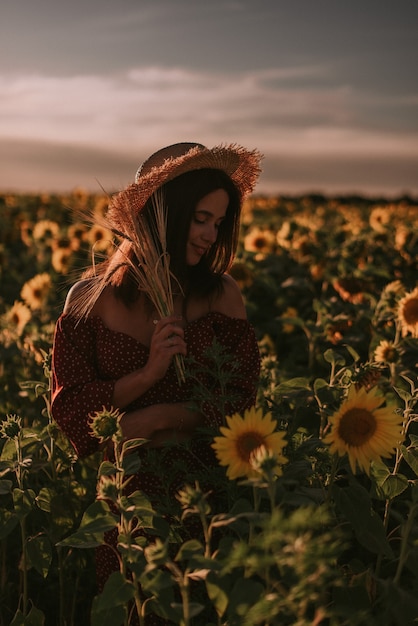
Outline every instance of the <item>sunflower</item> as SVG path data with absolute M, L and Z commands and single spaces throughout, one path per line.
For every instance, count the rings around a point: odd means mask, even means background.
M 7 415 L 5 419 L 0 423 L 0 438 L 5 438 L 11 440 L 19 438 L 22 432 L 22 422 L 21 417 L 14 414 L 12 415 Z
M 12 326 L 19 336 L 23 333 L 24 328 L 31 318 L 32 316 L 30 309 L 23 303 L 19 301 L 15 301 L 13 307 L 6 313 L 6 319 L 9 325 Z
M 288 321 L 292 318 L 298 318 L 298 310 L 294 307 L 288 306 L 285 311 L 281 314 L 280 319 L 287 320 L 282 322 L 282 329 L 285 334 L 291 334 L 295 329 L 295 325 Z
M 57 222 L 47 219 L 38 221 L 34 226 L 33 231 L 33 236 L 34 240 L 38 241 L 43 240 L 50 241 L 58 237 L 60 230 L 60 228 Z
M 95 251 L 107 252 L 109 250 L 113 247 L 113 235 L 110 230 L 103 226 L 99 224 L 95 224 L 86 234 L 86 238 Z
M 213 447 L 220 464 L 227 467 L 226 471 L 228 478 L 232 480 L 241 477 L 250 477 L 258 475 L 252 462 L 253 454 L 261 446 L 275 454 L 279 465 L 282 465 L 288 461 L 282 455 L 282 451 L 286 443 L 284 439 L 285 433 L 275 431 L 277 423 L 272 417 L 270 412 L 263 415 L 262 409 L 253 408 L 245 411 L 243 416 L 237 413 L 226 418 L 228 426 L 219 428 L 223 436 L 215 437 Z
M 329 445 L 332 453 L 337 453 L 341 456 L 347 454 L 353 474 L 356 472 L 356 464 L 368 474 L 370 470 L 370 463 L 374 460 L 379 460 L 383 457 L 389 458 L 401 441 L 402 437 L 401 428 L 402 416 L 396 414 L 391 406 L 381 407 L 384 401 L 383 397 L 378 395 L 377 386 L 368 391 L 363 387 L 356 389 L 355 385 L 351 385 L 346 399 L 329 420 L 332 428 L 330 433 L 324 437 L 323 442 Z
M 376 206 L 371 212 L 369 216 L 369 223 L 371 228 L 375 231 L 379 233 L 385 233 L 387 228 L 385 228 L 389 225 L 391 218 L 391 213 L 388 207 L 384 207 Z
M 358 304 L 362 303 L 365 297 L 365 292 L 367 292 L 370 286 L 366 280 L 352 277 L 342 277 L 333 281 L 333 287 L 344 301 L 350 302 L 354 304 Z
M 392 341 L 382 340 L 379 344 L 375 349 L 374 354 L 374 359 L 376 362 L 387 363 L 396 363 L 399 359 L 399 354 L 398 350 L 395 345 Z
M 51 263 L 55 271 L 62 274 L 67 274 L 71 266 L 72 262 L 72 256 L 73 250 L 70 248 L 58 248 L 53 251 L 51 259 Z
M 398 319 L 401 325 L 402 336 L 406 336 L 410 332 L 414 338 L 418 338 L 418 286 L 410 293 L 405 295 L 398 303 Z
M 41 309 L 47 297 L 51 287 L 51 277 L 46 272 L 35 276 L 24 284 L 21 291 L 21 296 L 22 298 L 32 310 Z
M 101 411 L 96 411 L 90 414 L 89 415 L 89 423 L 91 434 L 99 440 L 99 443 L 103 443 L 111 439 L 113 441 L 119 441 L 122 437 L 122 432 L 120 424 L 120 420 L 123 415 L 119 410 L 112 407 L 108 410 L 104 405 Z
M 67 233 L 68 238 L 70 243 L 69 244 L 71 249 L 76 251 L 79 250 L 82 241 L 85 235 L 87 229 L 85 225 L 81 222 L 77 222 L 69 226 Z
M 245 250 L 263 255 L 273 252 L 275 247 L 275 236 L 271 230 L 255 226 L 246 234 L 243 241 Z

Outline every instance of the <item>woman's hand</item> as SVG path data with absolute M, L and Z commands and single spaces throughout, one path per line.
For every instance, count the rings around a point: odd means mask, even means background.
M 181 317 L 175 316 L 170 316 L 155 322 L 155 326 L 151 339 L 148 359 L 145 366 L 126 375 L 116 381 L 114 386 L 113 401 L 113 406 L 123 409 L 149 390 L 155 384 L 164 377 L 173 358 L 177 354 L 187 355 L 186 344 L 184 340 L 184 333 L 181 323 Z
M 181 325 L 182 318 L 174 315 L 162 319 L 154 321 L 155 327 L 151 340 L 148 361 L 144 368 L 144 373 L 154 383 L 163 378 L 166 373 L 174 355 L 179 354 L 186 356 L 187 352 L 187 347 L 184 338 L 184 331 Z

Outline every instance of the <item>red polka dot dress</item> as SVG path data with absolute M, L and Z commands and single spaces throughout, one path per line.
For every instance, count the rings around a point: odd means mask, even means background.
M 89 430 L 89 414 L 107 408 L 111 408 L 115 381 L 135 370 L 144 367 L 148 359 L 150 349 L 129 335 L 108 329 L 99 316 L 92 316 L 83 321 L 64 313 L 56 323 L 53 353 L 52 413 L 55 420 L 72 443 L 80 458 L 98 451 L 98 443 Z M 164 378 L 123 410 L 127 412 L 154 404 L 192 401 L 196 381 L 211 391 L 214 402 L 206 400 L 202 408 L 206 426 L 218 428 L 224 423 L 225 415 L 240 412 L 254 404 L 260 365 L 260 356 L 254 330 L 247 320 L 232 318 L 218 312 L 209 312 L 206 316 L 188 323 L 184 329 L 189 357 L 193 359 L 192 376 L 179 386 L 173 363 Z M 172 446 L 162 449 L 138 449 L 141 456 L 141 470 L 129 486 L 131 490 L 142 489 L 157 509 L 165 497 L 171 500 L 184 483 L 189 482 L 193 472 L 217 465 L 213 451 L 208 442 L 203 443 L 197 437 L 187 450 L 182 446 Z M 232 399 L 225 402 L 224 412 L 219 411 L 216 397 L 219 390 L 206 369 L 198 367 L 207 363 L 207 351 L 215 340 L 230 355 L 233 372 L 226 394 Z M 117 565 L 109 549 L 98 553 L 97 568 L 98 582 L 100 587 Z M 161 455 L 161 472 L 157 475 L 149 470 L 148 463 L 154 462 Z

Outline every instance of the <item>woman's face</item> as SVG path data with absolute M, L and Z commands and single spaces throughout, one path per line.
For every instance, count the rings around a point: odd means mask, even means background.
M 196 265 L 200 261 L 202 257 L 215 242 L 217 238 L 219 227 L 225 217 L 227 208 L 229 203 L 229 197 L 227 193 L 224 189 L 218 189 L 205 196 L 197 203 L 190 227 L 186 249 L 186 261 L 188 265 Z

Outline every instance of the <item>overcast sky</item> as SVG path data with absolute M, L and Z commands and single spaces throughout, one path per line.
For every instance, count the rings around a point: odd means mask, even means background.
M 67 191 L 79 186 L 95 191 L 120 189 L 132 181 L 138 165 L 156 149 L 177 141 L 198 141 L 209 146 L 232 142 L 261 150 L 265 156 L 258 191 L 266 193 L 362 193 L 372 195 L 418 194 L 418 0 L 412 0 L 101 0 L 0 0 L 0 191 Z

